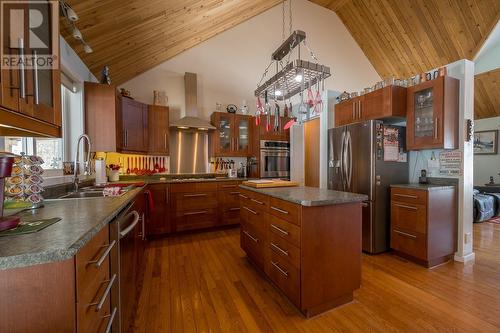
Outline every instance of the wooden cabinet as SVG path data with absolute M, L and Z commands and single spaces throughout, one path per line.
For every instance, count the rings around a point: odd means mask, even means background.
M 408 88 L 407 101 L 407 150 L 434 149 L 456 149 L 458 145 L 459 87 L 459 80 L 446 76 L 430 80 Z
M 267 132 L 267 117 L 262 115 L 261 119 L 261 123 L 259 127 L 259 140 L 287 141 L 289 141 L 290 135 L 290 129 L 284 129 L 285 124 L 290 120 L 290 118 L 280 117 L 279 120 L 279 126 L 278 130 L 274 130 L 273 126 L 275 118 L 275 116 L 271 116 L 270 119 L 271 125 L 271 129 Z
M 175 231 L 175 227 L 171 219 L 170 190 L 170 184 L 150 184 L 147 188 L 150 192 L 152 196 L 154 207 L 149 210 L 147 225 L 147 232 L 148 236 L 166 234 Z
M 403 118 L 406 116 L 406 110 L 407 88 L 396 86 L 387 86 L 364 95 L 356 97 L 340 103 L 335 106 L 335 125 L 336 127 L 358 122 L 376 119 L 381 119 L 394 117 Z
M 422 189 L 392 187 L 391 192 L 391 248 L 395 250 L 402 255 L 428 267 L 434 266 L 449 260 L 455 252 L 457 215 L 456 192 L 455 187 L 440 187 L 436 186 Z
M 219 183 L 217 189 L 217 196 L 219 215 L 219 223 L 217 224 L 223 225 L 240 224 L 240 211 L 239 200 L 240 190 L 239 185 L 242 183 L 239 181 L 228 181 Z
M 85 82 L 84 88 L 85 100 L 85 130 L 91 139 L 93 151 L 133 153 L 138 153 L 143 154 L 148 152 L 149 145 L 148 138 L 148 107 L 144 104 L 125 97 L 118 96 L 114 86 L 89 82 Z
M 212 155 L 218 157 L 227 156 L 236 157 L 241 156 L 243 157 L 250 156 L 251 152 L 252 134 L 252 117 L 246 115 L 234 114 L 219 112 L 214 112 L 211 117 L 211 122 L 217 129 L 211 134 L 212 144 Z
M 308 317 L 315 315 L 353 300 L 353 290 L 360 288 L 361 276 L 361 203 L 346 204 L 318 207 L 306 207 L 241 188 L 240 201 L 241 215 L 240 244 L 252 263 L 267 275 L 270 280 Z
M 148 153 L 156 155 L 169 155 L 169 108 L 164 106 L 149 105 L 148 110 L 148 126 L 149 146 Z
M 9 128 L 4 128 L 0 131 L 0 135 L 46 136 L 53 137 L 60 137 L 62 121 L 61 110 L 61 92 L 59 62 L 59 57 L 53 67 L 30 66 L 28 64 L 21 68 L 11 69 L 0 63 L 0 125 L 9 126 Z M 31 33 L 26 23 L 24 33 L 18 36 L 18 41 L 13 41 L 14 45 L 10 45 L 10 38 L 3 38 L 2 54 L 17 56 L 21 55 L 40 58 L 39 50 L 33 48 L 29 42 Z M 51 35 L 59 36 L 59 19 L 57 10 L 51 11 L 52 6 L 48 2 L 45 6 L 37 2 L 37 9 L 47 13 L 50 21 L 48 25 L 49 31 L 44 32 L 47 36 L 49 50 L 51 54 L 53 46 L 59 48 L 59 41 L 52 41 Z M 21 4 L 20 8 L 26 10 L 30 8 L 21 8 L 29 4 Z M 56 35 L 52 29 L 56 30 Z

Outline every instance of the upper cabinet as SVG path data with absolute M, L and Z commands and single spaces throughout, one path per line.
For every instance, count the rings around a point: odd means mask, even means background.
M 270 116 L 270 121 L 271 127 L 269 131 L 267 131 L 267 116 L 261 116 L 261 122 L 259 128 L 259 139 L 262 140 L 285 141 L 289 141 L 289 137 L 290 129 L 284 129 L 285 124 L 290 120 L 290 118 L 280 117 L 279 120 L 279 125 L 277 129 L 274 129 L 273 124 L 274 126 L 275 116 Z
M 361 96 L 344 101 L 335 106 L 335 125 L 336 127 L 358 122 L 376 119 L 381 119 L 395 117 L 400 117 L 402 118 L 406 116 L 406 104 L 407 88 L 392 85 L 374 91 Z
M 89 82 L 85 82 L 84 90 L 85 96 L 85 131 L 91 138 L 93 152 L 94 151 L 134 153 L 147 153 L 149 148 L 148 133 L 148 107 L 144 104 L 125 97 L 118 96 L 114 86 Z
M 211 134 L 212 142 L 212 150 L 213 156 L 220 157 L 227 156 L 236 157 L 240 156 L 243 157 L 250 156 L 251 152 L 252 128 L 252 116 L 219 112 L 214 112 L 211 117 L 211 122 L 217 129 Z
M 157 155 L 169 155 L 169 108 L 164 106 L 149 105 L 148 114 L 148 120 L 149 150 L 148 148 L 149 153 Z
M 407 150 L 432 149 L 456 149 L 458 145 L 458 123 L 459 103 L 458 99 L 459 89 L 459 80 L 445 76 L 428 81 L 419 84 L 408 88 L 407 101 Z
M 43 36 L 38 36 L 43 43 L 44 47 L 30 42 L 28 24 L 24 24 L 25 29 L 14 34 L 16 39 L 9 38 L 3 38 L 2 54 L 19 57 L 27 57 L 34 60 L 33 63 L 23 65 L 16 68 L 9 68 L 2 62 L 0 69 L 0 124 L 8 126 L 17 130 L 19 135 L 60 137 L 62 120 L 61 111 L 61 93 L 59 63 L 59 57 L 54 60 L 46 54 L 59 55 L 59 23 L 58 10 L 48 3 L 44 7 L 37 1 L 37 10 L 43 11 L 44 20 L 48 19 L 47 24 L 43 23 L 47 28 L 40 32 Z M 30 9 L 30 3 L 21 3 L 15 8 L 20 9 L 19 13 L 27 13 Z M 5 134 L 15 135 L 14 129 L 10 132 L 0 131 L 0 135 Z M 7 20 L 12 16 L 5 15 Z M 25 18 L 29 16 L 25 14 Z

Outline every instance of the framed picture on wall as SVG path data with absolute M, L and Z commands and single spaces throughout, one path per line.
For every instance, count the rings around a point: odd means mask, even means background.
M 488 155 L 497 154 L 498 150 L 498 130 L 488 130 L 486 131 L 479 131 L 474 133 L 474 154 L 479 154 Z

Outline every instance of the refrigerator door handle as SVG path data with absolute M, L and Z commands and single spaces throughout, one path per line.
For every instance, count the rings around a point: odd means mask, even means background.
M 345 163 L 344 159 L 344 155 L 345 147 L 344 149 L 345 141 L 345 131 L 342 132 L 341 141 L 340 160 L 340 175 L 342 186 L 342 190 L 345 190 L 345 179 L 344 167 Z
M 348 156 L 349 165 L 348 174 L 347 173 L 347 169 L 346 169 L 348 189 L 351 190 L 352 172 L 353 167 L 352 164 L 352 140 L 350 132 L 349 131 L 346 139 L 347 143 L 346 145 L 346 149 L 347 150 L 348 147 L 348 152 L 346 150 L 346 155 L 347 156 Z

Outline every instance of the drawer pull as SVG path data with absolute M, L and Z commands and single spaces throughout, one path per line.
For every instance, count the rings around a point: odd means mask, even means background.
M 408 209 L 417 211 L 418 209 L 417 207 L 405 205 L 397 204 L 393 204 L 397 207 Z
M 200 193 L 198 194 L 185 194 L 184 197 L 204 197 L 208 195 L 205 193 Z
M 95 264 L 96 268 L 99 268 L 104 262 L 110 253 L 112 249 L 116 244 L 116 240 L 113 240 L 111 244 L 103 246 L 103 247 L 107 247 L 103 254 L 100 258 L 96 260 L 88 261 L 88 264 Z
M 286 256 L 290 256 L 289 255 L 288 251 L 283 250 L 282 248 L 275 244 L 271 242 L 271 246 L 275 249 L 279 251 L 281 253 Z
M 394 194 L 394 196 L 402 197 L 407 198 L 418 199 L 418 196 L 413 195 L 401 194 Z
M 247 231 L 243 231 L 244 234 L 246 235 L 252 240 L 256 243 L 260 242 L 259 241 L 259 239 L 254 237 L 249 233 Z
M 394 232 L 403 236 L 409 237 L 415 239 L 417 238 L 417 236 L 412 234 L 407 233 L 394 229 Z
M 112 325 L 116 316 L 117 310 L 117 308 L 115 307 L 110 315 L 103 316 L 102 318 L 110 318 L 106 327 L 105 333 L 110 333 L 111 331 Z
M 288 277 L 288 275 L 289 275 L 287 271 L 283 270 L 276 262 L 272 261 L 271 260 L 271 264 L 281 273 L 286 277 Z
M 231 192 L 228 194 L 235 195 L 240 195 L 240 192 Z
M 239 194 L 240 197 L 246 199 L 248 199 L 248 197 L 242 194 Z
M 234 208 L 230 208 L 227 210 L 232 211 L 238 211 L 241 209 L 238 207 L 232 207 Z
M 283 214 L 289 214 L 289 212 L 275 207 L 273 206 L 271 206 L 271 210 L 272 209 Z
M 95 311 L 97 312 L 101 310 L 107 298 L 110 293 L 112 287 L 118 275 L 114 274 L 111 279 L 107 281 L 108 283 L 108 285 L 105 290 L 99 302 L 97 302 L 89 304 L 89 306 L 93 306 L 96 305 L 96 307 Z
M 245 206 L 242 207 L 251 213 L 255 215 L 257 215 L 259 214 L 255 211 Z
M 223 185 L 220 187 L 225 188 L 234 188 L 238 185 Z
M 285 235 L 289 235 L 289 232 L 273 224 L 271 224 L 271 227 L 280 232 L 284 234 Z
M 260 205 L 264 205 L 264 203 L 258 200 L 252 198 L 251 201 L 252 201 Z
M 189 212 L 182 214 L 185 216 L 200 215 L 208 213 L 208 211 L 206 210 L 203 211 Z

